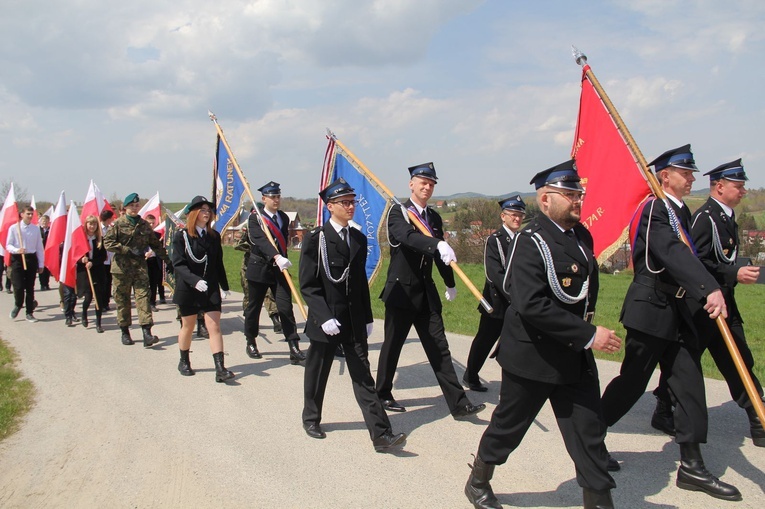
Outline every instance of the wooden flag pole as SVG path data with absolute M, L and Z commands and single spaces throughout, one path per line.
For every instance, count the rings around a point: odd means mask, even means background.
M 91 272 L 89 267 L 88 269 L 87 264 L 86 265 L 86 270 L 89 282 L 90 287 L 95 305 L 96 310 L 100 310 L 100 308 L 95 290 Z
M 215 125 L 218 133 L 225 146 L 237 172 L 245 185 L 245 189 L 252 202 L 260 223 L 262 229 L 267 239 L 277 251 L 279 251 L 276 242 L 267 226 L 264 224 L 262 216 L 250 189 L 249 185 L 234 156 L 228 144 L 221 127 L 218 123 L 216 117 L 212 112 L 208 111 L 208 115 Z M 304 320 L 307 320 L 307 313 L 300 294 L 295 287 L 293 282 L 287 269 L 283 269 L 282 272 L 297 303 Z
M 577 49 L 572 47 L 573 53 L 577 64 L 582 66 L 586 75 L 599 95 L 631 151 L 636 158 L 642 171 L 654 194 L 658 198 L 666 201 L 666 196 L 654 174 L 649 170 L 645 159 L 619 114 L 587 63 L 587 57 Z M 765 409 L 761 398 L 750 376 L 747 368 L 732 336 L 724 317 L 720 314 L 715 321 L 755 410 L 761 422 L 765 422 Z M 682 241 L 690 248 L 690 244 L 681 228 L 680 232 Z
M 17 231 L 19 238 L 19 244 L 21 248 L 25 251 L 25 248 L 21 230 L 20 225 L 21 221 L 20 221 L 18 222 L 17 223 Z M 26 254 L 25 252 L 21 254 L 23 269 L 25 272 L 27 269 Z
M 402 206 L 402 204 L 390 190 L 340 141 L 332 135 L 337 145 L 357 162 L 360 168 L 369 179 L 373 181 L 378 188 L 393 200 L 397 205 Z M 458 265 L 456 261 L 452 261 L 449 265 L 471 292 L 485 310 L 489 313 L 493 313 L 493 308 Z M 423 225 L 413 217 L 415 215 L 407 209 L 407 213 L 410 218 L 410 222 L 423 234 L 432 238 L 432 233 Z

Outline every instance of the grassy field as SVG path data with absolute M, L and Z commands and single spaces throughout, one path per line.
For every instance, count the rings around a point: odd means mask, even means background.
M 21 418 L 32 406 L 34 394 L 34 388 L 31 382 L 22 378 L 20 373 L 14 367 L 14 362 L 16 358 L 15 352 L 4 342 L 0 339 L 0 441 L 9 436 L 17 429 Z
M 748 343 L 756 360 L 755 371 L 760 380 L 765 380 L 765 315 L 760 314 L 765 295 L 765 285 L 739 285 L 736 290 L 737 301 L 744 320 Z M 616 275 L 602 274 L 600 278 L 600 288 L 595 323 L 616 330 L 618 335 L 623 339 L 626 332 L 618 320 L 624 296 L 633 276 L 627 272 Z M 479 321 L 478 302 L 459 279 L 457 283 L 458 295 L 453 303 L 444 302 L 443 316 L 447 331 L 471 336 L 475 334 Z M 239 280 L 239 271 L 243 254 L 225 246 L 224 251 L 225 261 L 230 284 L 233 290 L 241 291 Z M 384 306 L 378 297 L 384 284 L 388 260 L 370 289 L 374 316 L 381 319 L 384 317 Z M 481 291 L 483 287 L 484 277 L 483 266 L 475 264 L 459 264 L 464 272 Z M 720 379 L 720 374 L 710 356 L 705 353 L 703 361 L 705 376 Z M 622 353 L 605 355 L 598 352 L 596 356 L 612 360 L 622 360 Z M 300 253 L 294 250 L 290 255 L 293 264 L 297 265 Z M 435 279 L 441 295 L 445 288 L 440 278 L 436 275 Z M 290 270 L 297 286 L 297 266 Z

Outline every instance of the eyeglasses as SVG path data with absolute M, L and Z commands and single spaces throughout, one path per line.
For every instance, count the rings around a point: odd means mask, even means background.
M 203 207 L 199 209 L 200 213 L 211 213 L 212 211 L 212 209 L 204 207 Z
M 337 201 L 330 202 L 330 203 L 343 205 L 342 206 L 345 208 L 350 208 L 351 206 L 355 206 L 360 202 L 357 200 L 339 200 Z
M 578 192 L 574 191 L 570 192 L 546 191 L 547 194 L 558 194 L 564 196 L 568 200 L 573 203 L 579 203 L 583 202 L 585 196 L 585 192 Z

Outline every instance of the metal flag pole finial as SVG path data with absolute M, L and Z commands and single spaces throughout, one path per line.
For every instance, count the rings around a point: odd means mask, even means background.
M 572 45 L 571 47 L 572 49 L 572 54 L 575 59 L 576 63 L 581 66 L 583 66 L 587 64 L 587 56 L 579 50 L 579 49 Z
M 208 111 L 208 116 L 209 116 L 211 121 L 216 122 L 217 120 L 217 118 L 214 113 L 209 110 Z

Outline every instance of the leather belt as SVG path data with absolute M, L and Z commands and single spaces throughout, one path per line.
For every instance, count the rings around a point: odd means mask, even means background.
M 655 289 L 679 299 L 684 298 L 686 292 L 684 288 L 680 286 L 677 286 L 663 282 L 655 278 L 641 275 L 634 275 L 634 282 Z

